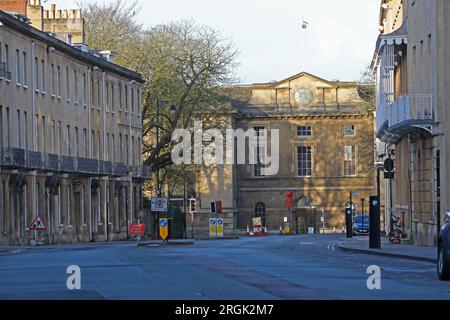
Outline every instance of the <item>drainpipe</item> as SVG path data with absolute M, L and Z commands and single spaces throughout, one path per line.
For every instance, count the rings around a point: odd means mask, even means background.
M 131 94 L 132 90 L 131 89 L 134 83 L 134 81 L 130 81 L 129 83 L 128 90 L 128 106 L 127 108 L 129 112 L 129 162 L 132 169 L 133 167 L 132 158 L 132 154 L 134 150 L 131 150 L 132 144 L 131 145 L 132 138 L 131 140 L 132 130 L 132 112 L 133 106 L 131 106 L 131 101 L 133 101 Z M 132 181 L 133 174 L 133 170 L 130 170 L 130 199 L 130 213 L 132 218 L 133 216 L 133 208 L 134 204 L 133 193 L 133 179 Z
M 103 70 L 102 75 L 102 107 L 101 105 L 102 111 L 102 126 L 101 126 L 103 133 L 102 158 L 103 161 L 106 161 L 106 142 L 107 144 L 106 137 L 106 110 L 105 99 L 106 95 L 105 90 L 105 82 L 106 74 Z M 104 229 L 104 233 L 107 242 L 109 240 L 109 236 L 108 232 L 109 227 L 107 213 L 107 184 L 108 177 L 103 177 L 103 201 L 102 208 L 103 206 Z
M 91 98 L 92 94 L 91 89 L 91 79 L 92 75 L 91 72 L 91 68 L 88 68 L 87 76 L 86 93 L 85 102 L 87 106 L 88 118 L 88 153 L 90 158 L 93 159 L 93 149 L 92 147 L 93 139 L 91 127 L 91 105 L 92 103 Z M 89 239 L 92 240 L 92 186 L 92 178 L 88 178 L 88 206 L 89 204 L 88 213 L 89 219 L 88 223 L 89 227 Z
M 36 118 L 36 99 L 35 95 L 36 93 L 37 85 L 35 81 L 36 77 L 35 72 L 35 51 L 36 45 L 34 41 L 32 43 L 32 65 L 31 63 L 32 69 L 32 88 L 31 92 L 32 96 L 32 117 L 31 117 L 33 137 L 33 151 L 39 151 L 37 145 L 38 141 L 37 132 L 37 124 L 35 120 Z M 33 170 L 32 175 L 32 212 L 33 216 L 35 216 L 39 208 L 36 208 L 36 202 L 37 196 L 36 191 L 36 176 L 37 172 Z M 25 160 L 26 158 L 26 151 L 25 153 Z M 49 224 L 49 222 L 46 223 Z

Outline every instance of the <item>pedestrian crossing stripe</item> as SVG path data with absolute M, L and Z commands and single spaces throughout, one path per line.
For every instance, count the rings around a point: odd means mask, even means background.
M 30 226 L 29 230 L 47 230 L 47 228 L 43 222 L 41 217 L 39 216 L 36 217 L 36 218 Z

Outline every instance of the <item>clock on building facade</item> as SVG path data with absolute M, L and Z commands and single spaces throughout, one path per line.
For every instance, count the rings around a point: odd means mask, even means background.
M 313 95 L 311 91 L 306 89 L 299 89 L 295 94 L 295 99 L 298 104 L 302 106 L 306 106 L 311 104 L 313 99 Z

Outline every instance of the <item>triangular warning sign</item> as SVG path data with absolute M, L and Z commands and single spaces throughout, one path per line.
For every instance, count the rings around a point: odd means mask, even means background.
M 41 217 L 39 216 L 36 217 L 36 218 L 30 226 L 29 230 L 47 230 L 47 228 L 43 222 Z

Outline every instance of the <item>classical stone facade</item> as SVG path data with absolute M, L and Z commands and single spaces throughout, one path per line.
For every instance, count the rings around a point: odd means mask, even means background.
M 141 156 L 142 130 L 140 89 L 143 81 L 140 75 L 112 63 L 107 59 L 86 49 L 73 46 L 57 37 L 32 27 L 24 17 L 0 12 L 0 244 L 28 244 L 35 234 L 29 230 L 30 224 L 39 214 L 49 229 L 38 234 L 46 243 L 56 243 L 118 240 L 127 239 L 129 223 L 142 221 L 142 184 L 144 179 L 149 177 L 149 168 L 143 166 Z
M 391 213 L 402 219 L 407 237 L 414 244 L 431 246 L 436 245 L 437 235 L 444 218 L 444 214 L 450 207 L 448 181 L 449 156 L 447 138 L 450 133 L 445 125 L 450 120 L 446 105 L 450 97 L 447 77 L 449 62 L 448 52 L 449 48 L 448 34 L 449 22 L 447 18 L 450 8 L 448 1 L 438 0 L 383 0 L 380 10 L 380 27 L 381 33 L 377 43 L 373 64 L 378 80 L 377 115 L 377 137 L 387 145 L 383 153 L 391 155 L 396 165 L 396 176 L 391 190 L 393 199 L 392 207 L 387 207 L 386 220 L 390 219 Z
M 325 215 L 325 227 L 341 229 L 344 225 L 344 210 L 352 191 L 359 195 L 352 200 L 356 203 L 358 213 L 362 212 L 361 198 L 365 200 L 365 214 L 369 213 L 367 202 L 370 196 L 376 194 L 374 159 L 374 106 L 360 99 L 357 84 L 352 82 L 329 81 L 304 72 L 282 81 L 239 87 L 240 97 L 235 100 L 232 124 L 233 129 L 254 130 L 264 137 L 263 130 L 267 130 L 267 140 L 270 141 L 272 130 L 279 130 L 279 146 L 280 166 L 276 175 L 264 175 L 261 164 L 209 166 L 199 173 L 197 187 L 197 220 L 196 229 L 206 231 L 210 201 L 223 200 L 226 231 L 231 234 L 236 229 L 243 229 L 252 224 L 252 218 L 261 217 L 265 226 L 277 230 L 287 216 L 293 223 L 286 206 L 286 192 L 294 192 L 295 207 L 301 209 L 310 209 Z

